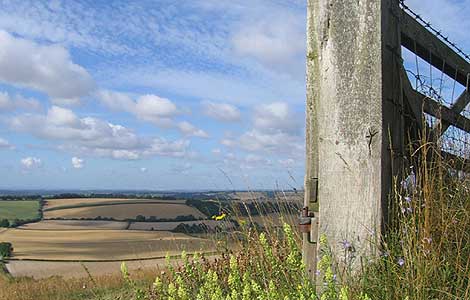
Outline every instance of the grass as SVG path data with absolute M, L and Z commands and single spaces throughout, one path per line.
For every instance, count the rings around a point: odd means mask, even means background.
M 0 219 L 7 219 L 12 222 L 14 219 L 27 220 L 35 219 L 39 218 L 40 203 L 36 200 L 29 200 L 25 201 L 21 200 L 13 201 L 0 201 Z

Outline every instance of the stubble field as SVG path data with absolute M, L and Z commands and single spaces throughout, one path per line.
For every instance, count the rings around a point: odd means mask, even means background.
M 44 207 L 44 221 L 26 224 L 20 227 L 0 230 L 0 241 L 12 242 L 14 250 L 12 258 L 6 264 L 8 271 L 14 276 L 32 276 L 37 278 L 57 275 L 64 276 L 87 276 L 81 263 L 86 262 L 87 268 L 94 274 L 102 275 L 119 271 L 118 265 L 122 261 L 127 261 L 136 268 L 146 268 L 159 266 L 166 255 L 180 255 L 183 250 L 189 253 L 197 252 L 208 253 L 213 252 L 215 248 L 214 242 L 210 240 L 170 231 L 183 222 L 142 222 L 90 220 L 99 216 L 118 220 L 133 219 L 138 215 L 160 219 L 171 219 L 180 216 L 192 215 L 198 219 L 207 217 L 194 207 L 187 206 L 183 200 L 168 201 L 136 199 L 61 199 L 47 200 Z M 61 218 L 61 220 L 48 220 L 48 218 Z

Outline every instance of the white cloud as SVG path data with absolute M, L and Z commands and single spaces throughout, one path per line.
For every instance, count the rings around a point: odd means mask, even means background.
M 12 150 L 16 148 L 6 140 L 2 138 L 0 138 L 0 149 L 8 149 Z
M 203 101 L 202 104 L 204 114 L 217 120 L 225 122 L 232 122 L 240 120 L 240 112 L 238 108 L 230 104 L 224 103 L 217 103 L 209 101 Z
M 165 127 L 170 127 L 174 124 L 172 118 L 179 113 L 177 106 L 173 102 L 168 99 L 160 97 L 155 95 L 149 94 L 138 97 L 135 102 L 128 94 L 106 90 L 102 90 L 97 93 L 97 96 L 100 102 L 109 108 L 116 111 L 122 111 L 130 113 L 139 119 L 150 122 L 158 126 Z
M 72 62 L 70 55 L 66 49 L 58 45 L 49 45 L 45 46 L 23 39 L 15 37 L 0 29 L 0 80 L 7 83 L 17 86 L 32 88 L 46 93 L 57 102 L 63 100 L 66 102 L 75 101 L 79 98 L 87 95 L 94 87 L 94 83 L 89 73 L 82 67 Z
M 142 173 L 145 173 L 149 170 L 145 167 L 141 167 L 140 170 Z
M 145 120 L 158 122 L 159 119 L 163 118 L 167 118 L 176 115 L 178 112 L 176 105 L 168 99 L 159 97 L 155 95 L 145 95 L 138 98 L 135 107 L 135 114 Z
M 68 109 L 53 106 L 48 111 L 46 115 L 32 114 L 26 114 L 13 117 L 9 121 L 10 127 L 14 130 L 29 133 L 37 137 L 50 140 L 56 140 L 62 142 L 59 149 L 78 155 L 78 154 L 93 155 L 118 159 L 132 160 L 139 159 L 145 156 L 161 156 L 182 157 L 188 154 L 189 142 L 185 140 L 169 141 L 159 138 L 145 138 L 138 135 L 132 130 L 121 125 L 110 123 L 100 119 L 90 117 L 80 118 L 72 111 Z
M 303 151 L 303 138 L 301 134 L 301 128 L 303 125 L 302 119 L 298 117 L 295 113 L 291 111 L 287 103 L 283 102 L 275 102 L 267 104 L 263 104 L 254 108 L 252 123 L 252 128 L 244 133 L 238 138 L 226 138 L 220 141 L 221 144 L 230 147 L 238 147 L 247 151 L 256 152 L 262 152 L 291 154 L 299 157 Z
M 255 108 L 255 113 L 253 117 L 254 127 L 258 129 L 267 132 L 279 132 L 298 133 L 301 126 L 302 126 L 303 120 L 301 119 L 292 112 L 286 102 L 275 102 L 267 104 L 260 105 Z
M 274 15 L 268 13 L 261 18 L 241 23 L 240 26 L 233 36 L 232 41 L 235 53 L 241 56 L 247 56 L 253 58 L 265 67 L 278 71 L 287 71 L 293 74 L 300 72 L 304 68 L 303 64 L 303 60 L 305 56 L 305 20 L 291 13 L 276 11 L 271 11 Z
M 48 110 L 46 119 L 53 125 L 57 125 L 58 126 L 62 125 L 67 126 L 71 126 L 71 127 L 79 125 L 79 120 L 77 116 L 69 109 L 62 108 L 57 106 L 53 106 Z
M 207 138 L 208 134 L 203 130 L 198 128 L 186 121 L 176 123 L 173 118 L 181 112 L 174 103 L 169 99 L 150 94 L 139 96 L 135 102 L 128 94 L 106 90 L 102 90 L 97 93 L 98 99 L 106 106 L 114 110 L 127 112 L 133 114 L 137 118 L 154 124 L 161 127 L 170 128 L 176 128 L 186 136 L 192 136 L 196 137 Z
M 220 141 L 220 145 L 221 144 L 228 147 L 232 147 L 236 145 L 236 142 L 233 140 L 229 138 L 225 138 Z
M 186 121 L 182 121 L 177 124 L 177 127 L 184 135 L 189 136 L 193 136 L 203 138 L 208 138 L 209 136 L 206 132 L 201 129 L 196 128 L 195 126 Z
M 299 137 L 290 135 L 288 133 L 280 132 L 269 133 L 260 131 L 256 129 L 254 129 L 245 133 L 240 137 L 238 141 L 238 145 L 242 148 L 249 151 L 263 151 L 283 153 L 289 153 L 292 151 L 297 151 L 301 150 L 303 146 L 299 141 Z
M 30 98 L 26 98 L 18 94 L 13 97 L 6 92 L 0 92 L 0 112 L 5 111 L 23 110 L 36 111 L 40 110 L 41 106 L 39 102 L 35 99 Z
M 79 169 L 83 168 L 84 164 L 84 160 L 80 158 L 76 157 L 72 157 L 71 161 L 73 168 L 78 169 Z
M 41 159 L 34 157 L 27 157 L 20 160 L 23 167 L 27 169 L 31 169 L 39 167 L 43 164 L 42 163 Z
M 290 168 L 294 166 L 295 166 L 296 162 L 295 160 L 291 158 L 286 158 L 288 159 L 282 159 L 278 160 L 278 162 L 281 166 L 286 168 Z
M 212 154 L 216 155 L 220 155 L 221 153 L 221 149 L 217 148 L 211 150 Z

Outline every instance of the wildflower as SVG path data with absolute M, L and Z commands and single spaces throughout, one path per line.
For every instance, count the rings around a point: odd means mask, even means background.
M 327 246 L 327 238 L 325 234 L 322 234 L 320 237 L 320 245 L 324 247 L 325 246 Z
M 405 198 L 404 196 L 404 198 L 407 203 L 411 203 L 411 197 L 406 196 Z
M 211 218 L 217 221 L 220 221 L 224 219 L 225 219 L 226 215 L 226 213 L 221 213 L 223 214 L 211 216 L 213 217 Z
M 344 240 L 339 243 L 342 245 L 343 249 L 349 251 L 353 252 L 354 251 L 354 247 L 353 247 L 352 243 L 346 240 Z
M 386 251 L 382 253 L 381 256 L 385 258 L 385 257 L 389 257 L 390 256 L 390 252 L 388 251 Z
M 404 265 L 405 264 L 405 260 L 403 258 L 399 258 L 397 261 L 397 263 L 400 267 Z
M 408 190 L 407 191 L 412 193 L 416 191 L 417 184 L 416 180 L 416 176 L 413 169 L 413 166 L 410 167 L 411 170 L 409 175 L 402 181 L 401 180 L 401 185 L 404 190 Z
M 317 269 L 315 272 L 315 275 L 318 276 L 321 274 L 321 271 Z

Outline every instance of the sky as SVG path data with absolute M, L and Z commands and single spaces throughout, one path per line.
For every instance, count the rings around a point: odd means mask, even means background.
M 305 48 L 306 3 L 302 0 L 244 0 L 74 1 L 55 1 L 0 0 L 0 175 L 0 189 L 107 189 L 196 190 L 302 188 L 304 166 Z M 406 2 L 466 49 L 470 49 L 466 37 L 470 24 L 467 16 L 470 10 L 470 0 L 415 0 Z

